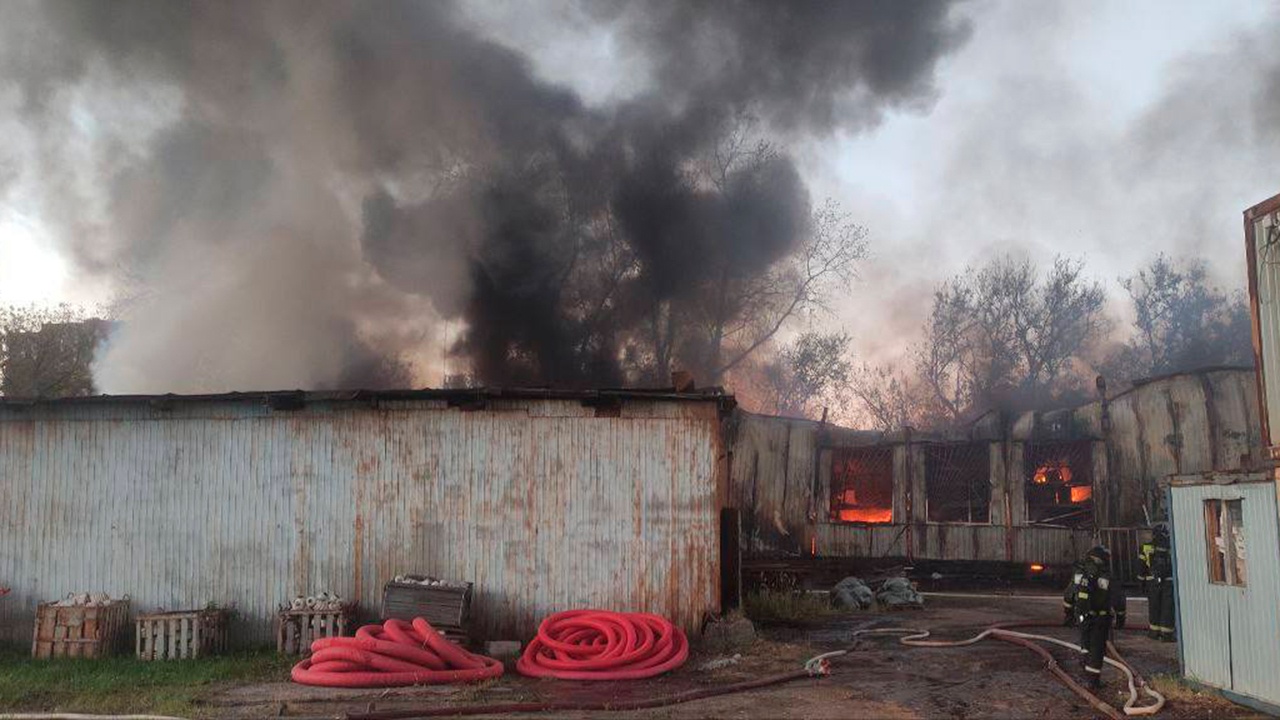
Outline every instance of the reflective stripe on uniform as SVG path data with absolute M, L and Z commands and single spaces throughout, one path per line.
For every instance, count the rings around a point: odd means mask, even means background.
M 1153 624 L 1149 624 L 1149 628 L 1156 631 L 1161 632 L 1169 632 L 1171 633 L 1175 631 L 1175 628 L 1171 627 Z
M 1087 599 L 1090 597 L 1089 596 L 1088 592 L 1082 591 L 1077 593 L 1077 598 L 1082 599 Z
M 1090 666 L 1086 664 L 1084 669 L 1087 672 L 1095 674 L 1101 674 L 1101 668 L 1095 668 Z

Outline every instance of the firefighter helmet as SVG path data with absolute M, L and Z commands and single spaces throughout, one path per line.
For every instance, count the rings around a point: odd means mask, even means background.
M 1094 558 L 1103 563 L 1108 563 L 1110 559 L 1110 553 L 1108 548 L 1104 545 L 1099 545 L 1093 546 L 1086 554 L 1086 558 Z

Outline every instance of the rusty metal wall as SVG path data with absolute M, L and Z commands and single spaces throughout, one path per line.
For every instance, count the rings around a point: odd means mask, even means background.
M 0 472 L 6 495 L 0 506 L 0 582 L 14 589 L 0 604 L 0 637 L 27 640 L 36 603 L 81 590 L 132 596 L 135 609 L 184 609 L 212 602 L 235 605 L 243 617 L 240 641 L 266 642 L 275 606 L 297 595 L 328 590 L 359 601 L 366 612 L 377 613 L 382 585 L 397 573 L 419 572 L 476 582 L 475 619 L 479 631 L 489 637 L 528 638 L 540 617 L 556 610 L 587 606 L 660 612 L 691 631 L 718 605 L 720 426 L 715 402 L 625 401 L 615 418 L 571 400 L 512 400 L 465 412 L 436 401 L 314 404 L 296 412 L 274 412 L 254 402 L 180 402 L 165 410 L 141 403 L 0 407 Z
M 1280 233 L 1280 218 L 1276 214 L 1280 209 L 1280 196 L 1276 196 L 1246 212 L 1246 236 L 1248 247 L 1250 301 L 1253 315 L 1255 356 L 1260 368 L 1259 379 L 1264 387 L 1264 398 L 1269 437 L 1264 440 L 1268 446 L 1280 446 L 1280 246 L 1275 239 L 1276 233 Z

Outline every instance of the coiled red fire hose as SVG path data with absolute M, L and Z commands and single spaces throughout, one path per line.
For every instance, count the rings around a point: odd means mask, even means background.
M 577 610 L 556 613 L 543 620 L 534 639 L 529 643 L 516 666 L 522 675 L 577 680 L 628 680 L 652 677 L 681 666 L 688 658 L 689 645 L 685 633 L 663 617 L 644 613 L 624 613 L 596 610 Z
M 503 665 L 495 659 L 470 653 L 444 638 L 422 618 L 416 618 L 411 624 L 391 618 L 382 625 L 367 625 L 357 630 L 355 637 L 335 637 L 319 639 L 312 643 L 312 656 L 296 664 L 291 673 L 293 681 L 302 684 L 332 687 L 354 687 L 359 688 L 473 682 L 497 677 L 503 674 Z

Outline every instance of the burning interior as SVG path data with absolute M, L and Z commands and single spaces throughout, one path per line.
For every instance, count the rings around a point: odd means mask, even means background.
M 884 524 L 893 522 L 893 449 L 888 447 L 876 448 L 841 448 L 833 453 L 832 477 L 831 520 L 836 522 Z
M 1027 522 L 1078 527 L 1089 525 L 1093 523 L 1092 472 L 1092 449 L 1089 440 L 1076 442 L 1027 443 L 1024 455 L 1026 483 Z
M 925 449 L 925 469 L 927 521 L 934 522 L 990 523 L 990 442 L 934 445 Z

